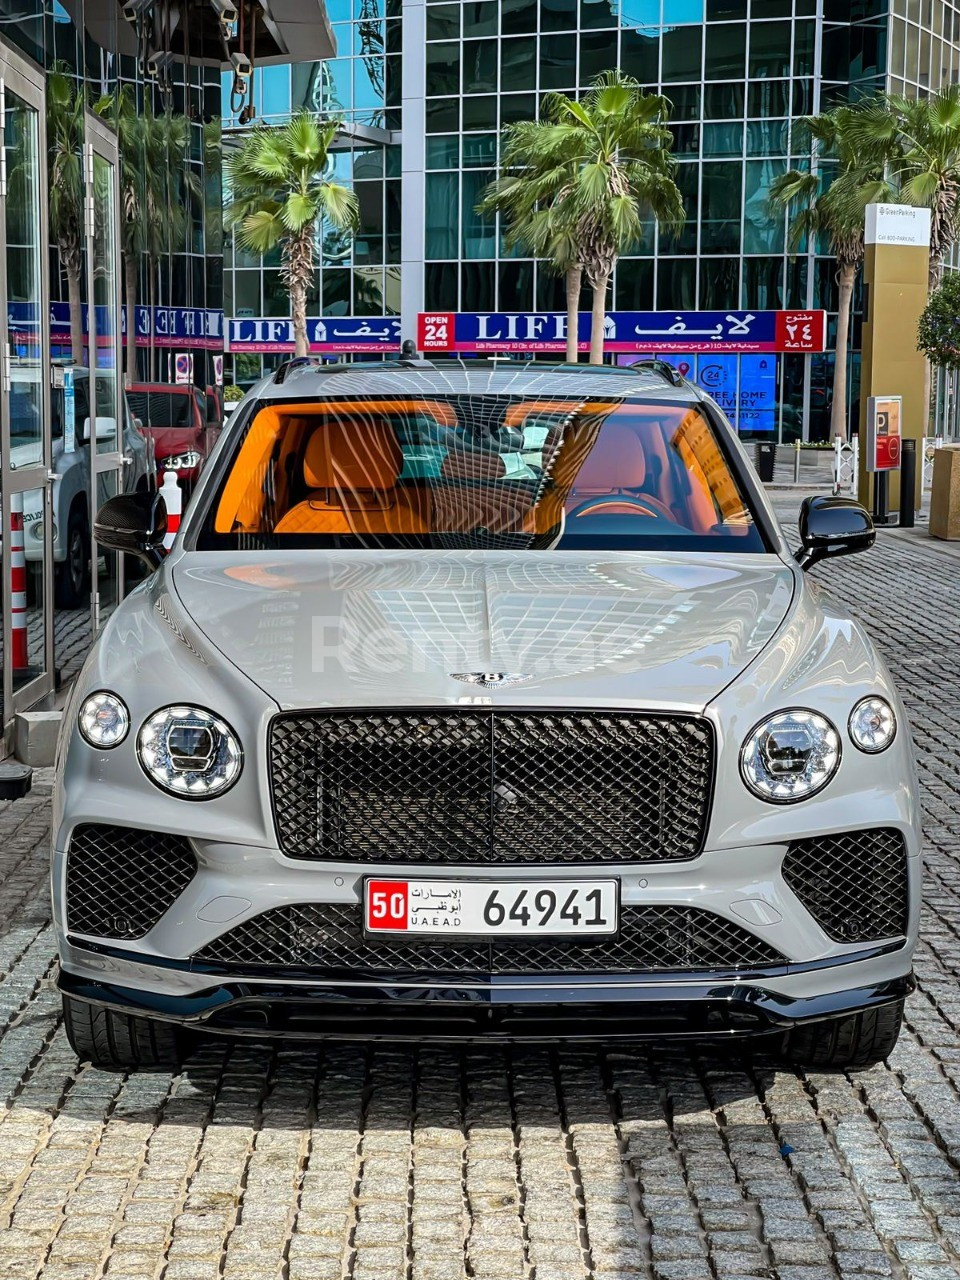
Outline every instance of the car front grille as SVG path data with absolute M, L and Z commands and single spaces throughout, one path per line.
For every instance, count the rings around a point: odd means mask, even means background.
M 191 845 L 181 837 L 112 825 L 84 824 L 74 829 L 67 857 L 66 882 L 66 913 L 68 931 L 92 936 L 128 939 L 141 938 L 156 924 L 192 880 L 198 868 Z
M 908 897 L 906 848 L 902 835 L 894 829 L 881 828 L 806 839 L 790 843 L 782 868 L 785 881 L 828 936 L 835 941 L 846 943 L 868 941 L 904 935 L 907 927 Z
M 249 972 L 265 968 L 323 971 L 329 975 L 360 978 L 386 975 L 440 979 L 450 976 L 641 973 L 662 971 L 741 970 L 786 962 L 779 952 L 741 927 L 713 913 L 686 906 L 624 906 L 619 937 L 570 940 L 553 937 L 527 940 L 457 941 L 422 937 L 416 941 L 364 937 L 359 904 L 295 904 L 274 908 L 231 929 L 199 951 L 194 961 Z
M 270 729 L 270 759 L 275 819 L 281 848 L 289 857 L 361 862 L 503 864 L 688 860 L 700 853 L 708 819 L 714 767 L 714 740 L 710 723 L 698 717 L 606 712 L 549 712 L 496 710 L 318 713 L 277 716 Z

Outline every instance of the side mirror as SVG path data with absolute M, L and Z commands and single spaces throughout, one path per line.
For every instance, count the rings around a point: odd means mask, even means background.
M 104 416 L 97 416 L 95 420 L 95 439 L 99 442 L 108 442 L 116 440 L 116 418 Z M 84 420 L 81 439 L 85 443 L 89 442 L 91 438 L 91 420 L 89 417 Z
M 164 557 L 163 543 L 167 528 L 167 516 L 165 504 L 159 493 L 136 492 L 114 496 L 101 506 L 94 521 L 94 537 L 101 546 L 137 556 L 152 570 L 158 567 Z
M 802 546 L 795 552 L 795 558 L 805 571 L 821 560 L 850 554 L 870 548 L 874 543 L 876 534 L 871 516 L 864 507 L 851 498 L 818 496 L 804 500 L 798 521 Z

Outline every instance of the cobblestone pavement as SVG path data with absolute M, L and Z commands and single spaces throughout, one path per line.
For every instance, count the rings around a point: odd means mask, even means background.
M 49 980 L 53 960 L 46 893 L 47 799 L 41 792 L 0 810 L 0 1108 L 0 1278 L 147 1280 L 578 1280 L 737 1280 L 742 1276 L 784 1280 L 953 1280 L 960 1268 L 960 682 L 958 674 L 960 557 L 885 533 L 876 552 L 817 570 L 874 629 L 901 681 L 909 704 L 922 770 L 929 856 L 918 992 L 909 1000 L 909 1024 L 890 1063 L 855 1076 L 793 1073 L 738 1056 L 663 1047 L 608 1051 L 463 1052 L 206 1044 L 177 1076 L 148 1073 L 122 1078 L 79 1066 L 66 1044 Z

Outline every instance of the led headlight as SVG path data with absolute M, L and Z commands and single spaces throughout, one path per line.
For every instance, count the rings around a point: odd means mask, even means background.
M 756 726 L 743 744 L 740 760 L 742 776 L 749 789 L 762 799 L 776 803 L 789 803 L 808 798 L 825 787 L 835 773 L 840 761 L 840 738 L 834 726 L 823 716 L 803 709 L 792 709 L 773 715 Z
M 92 746 L 99 748 L 112 748 L 118 746 L 126 737 L 130 724 L 129 712 L 123 701 L 111 693 L 100 691 L 87 697 L 81 705 L 78 715 L 78 726 L 83 737 Z
M 141 726 L 137 744 L 140 763 L 149 778 L 160 788 L 180 797 L 203 800 L 222 794 L 236 781 L 242 766 L 242 749 L 237 736 L 226 722 L 211 712 L 192 706 L 178 705 L 164 708 L 156 712 Z
M 192 469 L 200 465 L 203 456 L 197 451 L 190 451 L 169 457 L 158 464 L 158 470 L 183 470 Z
M 849 734 L 855 746 L 867 753 L 877 753 L 883 751 L 893 742 L 897 728 L 896 718 L 892 708 L 885 700 L 879 697 L 867 697 L 858 702 L 851 713 L 848 724 Z

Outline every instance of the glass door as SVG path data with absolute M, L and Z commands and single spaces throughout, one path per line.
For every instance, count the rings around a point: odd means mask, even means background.
M 101 504 L 125 489 L 125 398 L 122 391 L 121 364 L 119 240 L 119 173 L 117 139 L 100 120 L 88 114 L 86 118 L 85 168 L 90 350 L 90 374 L 89 415 L 81 428 L 90 445 L 90 510 L 94 517 Z M 91 572 L 92 626 L 95 634 L 123 595 L 123 557 L 100 548 L 91 536 Z
M 0 50 L 0 465 L 2 645 L 2 693 L 1 730 L 10 723 L 16 711 L 38 703 L 53 690 L 53 473 L 49 333 L 49 291 L 46 214 L 47 206 L 46 147 L 43 82 L 37 72 L 10 51 Z

